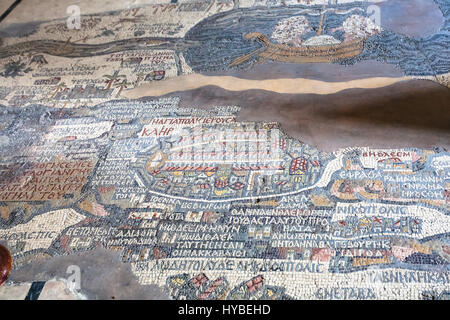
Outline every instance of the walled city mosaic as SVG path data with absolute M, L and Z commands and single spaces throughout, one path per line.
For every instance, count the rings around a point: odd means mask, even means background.
M 157 4 L 127 10 L 83 17 L 81 30 L 69 30 L 63 20 L 30 24 L 15 31 L 4 27 L 0 53 L 0 236 L 13 254 L 15 270 L 37 259 L 79 253 L 99 247 L 120 252 L 122 261 L 129 264 L 141 284 L 158 284 L 174 299 L 448 299 L 450 295 L 450 152 L 440 147 L 425 150 L 414 148 L 380 149 L 353 147 L 326 153 L 287 135 L 279 123 L 239 121 L 240 106 L 216 106 L 210 109 L 182 105 L 179 97 L 125 99 L 122 94 L 129 89 L 188 74 L 220 70 L 251 68 L 253 64 L 273 61 L 294 63 L 325 62 L 352 64 L 374 58 L 397 67 L 407 76 L 439 78 L 449 72 L 448 54 L 449 2 L 437 0 L 446 22 L 436 35 L 418 39 L 397 34 L 369 22 L 365 8 L 371 3 L 347 1 L 330 1 L 327 34 L 315 38 L 323 9 L 322 1 L 303 1 L 291 6 L 253 6 L 236 8 L 236 2 L 222 0 Z

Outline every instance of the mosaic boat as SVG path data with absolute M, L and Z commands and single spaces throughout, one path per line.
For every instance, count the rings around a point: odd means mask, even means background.
M 328 63 L 357 56 L 363 52 L 365 39 L 358 39 L 342 42 L 342 43 L 330 36 L 322 35 L 322 31 L 324 23 L 326 6 L 324 6 L 324 11 L 321 16 L 321 19 L 317 36 L 309 39 L 301 46 L 296 47 L 283 44 L 272 43 L 266 35 L 258 32 L 247 33 L 244 38 L 248 40 L 255 39 L 263 46 L 259 49 L 254 51 L 249 54 L 240 57 L 234 60 L 229 66 L 230 67 L 238 65 L 248 60 L 257 53 L 260 59 L 264 60 L 268 59 L 281 62 L 300 63 Z
M 271 43 L 267 36 L 261 33 L 253 32 L 254 33 L 249 33 L 244 36 L 247 40 L 256 39 L 263 47 L 249 54 L 240 57 L 236 59 L 229 65 L 230 67 L 238 65 L 246 61 L 256 54 L 263 59 L 268 59 L 282 62 L 299 63 L 324 63 L 337 61 L 343 59 L 354 57 L 362 53 L 364 46 L 364 40 L 360 39 L 350 41 L 338 44 L 323 45 L 315 46 L 310 46 L 292 47 L 287 45 Z

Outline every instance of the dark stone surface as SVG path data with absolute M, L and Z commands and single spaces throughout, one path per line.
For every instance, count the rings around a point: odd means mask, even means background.
M 412 147 L 427 148 L 437 146 L 448 148 L 450 144 L 450 112 L 447 105 L 450 100 L 450 89 L 430 81 L 420 80 L 403 81 L 388 87 L 374 89 L 351 89 L 328 95 L 304 94 L 281 94 L 259 90 L 250 90 L 237 93 L 210 86 L 194 90 L 174 93 L 167 96 L 181 96 L 181 106 L 208 106 L 236 104 L 242 107 L 239 117 L 239 121 L 279 121 L 286 133 L 304 142 L 315 146 L 325 151 L 333 151 L 339 148 L 354 146 L 363 146 L 391 148 L 402 147 Z
M 263 64 L 254 65 L 252 68 L 243 70 L 239 69 L 232 69 L 222 72 L 215 72 L 205 73 L 205 75 L 215 75 L 232 76 L 245 79 L 254 80 L 274 79 L 297 78 L 302 78 L 332 82 L 348 81 L 374 77 L 399 77 L 403 76 L 401 70 L 392 65 L 385 64 L 374 60 L 362 61 L 353 65 L 343 65 L 331 63 L 322 63 L 318 64 L 310 63 L 299 64 L 274 62 L 271 61 Z

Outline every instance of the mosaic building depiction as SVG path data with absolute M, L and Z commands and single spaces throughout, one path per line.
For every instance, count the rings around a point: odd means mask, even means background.
M 343 95 L 362 90 L 344 103 L 352 104 L 367 90 L 386 90 L 386 97 L 396 92 L 390 87 L 417 83 L 439 89 L 442 94 L 441 120 L 450 121 L 448 98 L 450 62 L 449 20 L 450 2 L 445 0 L 413 0 L 432 9 L 440 24 L 433 30 L 406 30 L 394 22 L 401 1 L 303 0 L 294 1 L 162 0 L 109 12 L 83 14 L 79 28 L 68 29 L 67 17 L 30 23 L 0 23 L 0 243 L 12 253 L 12 275 L 33 263 L 89 254 L 101 249 L 118 255 L 141 286 L 154 285 L 171 300 L 289 300 L 294 299 L 345 300 L 448 299 L 450 295 L 450 177 L 449 126 L 434 131 L 440 142 L 426 148 L 412 146 L 425 129 L 406 128 L 402 137 L 392 131 L 392 147 L 376 147 L 390 145 L 389 133 L 370 136 L 355 147 L 350 140 L 327 151 L 319 145 L 320 138 L 302 137 L 305 133 L 329 130 L 315 118 L 332 111 Z M 332 127 L 330 136 L 358 135 L 344 128 Z M 312 124 L 298 134 L 295 116 Z M 371 109 L 367 108 L 367 127 L 378 125 Z M 329 110 L 319 109 L 318 97 L 328 97 Z M 349 109 L 336 114 L 337 121 L 345 120 Z M 395 142 L 410 138 L 414 142 L 401 147 Z M 288 112 L 281 107 L 283 100 L 292 104 Z M 309 102 L 313 105 L 309 113 L 301 108 Z

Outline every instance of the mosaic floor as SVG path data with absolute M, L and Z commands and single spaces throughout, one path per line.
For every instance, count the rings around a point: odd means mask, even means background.
M 0 299 L 323 299 L 353 300 L 380 299 L 448 299 L 450 295 L 450 93 L 450 3 L 446 0 L 375 1 L 329 0 L 187 0 L 109 1 L 102 6 L 85 1 L 40 1 L 34 9 L 37 15 L 25 14 L 32 1 L 22 1 L 0 24 L 0 243 L 10 250 L 14 264 L 8 280 L 0 288 Z

